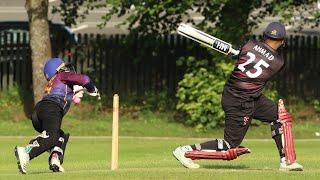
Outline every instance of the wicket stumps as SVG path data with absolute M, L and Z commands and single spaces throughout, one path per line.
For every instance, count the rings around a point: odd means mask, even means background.
M 118 140 L 119 120 L 119 98 L 118 94 L 115 94 L 113 97 L 113 117 L 112 134 L 112 149 L 111 166 L 111 170 L 117 170 L 118 168 Z

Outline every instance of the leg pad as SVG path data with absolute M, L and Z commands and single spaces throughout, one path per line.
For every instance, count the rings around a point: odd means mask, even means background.
M 238 147 L 240 148 L 235 148 L 229 149 L 225 151 L 204 150 L 198 151 L 198 150 L 186 152 L 185 157 L 190 158 L 193 160 L 202 159 L 211 159 L 230 160 L 236 159 L 239 156 L 243 154 L 246 154 L 251 152 L 250 149 L 242 147 Z
M 283 100 L 280 99 L 279 101 L 278 108 L 279 113 L 278 115 L 280 120 L 282 124 L 282 128 L 283 132 L 282 137 L 284 150 L 285 152 L 285 157 L 288 165 L 296 162 L 296 156 L 294 143 L 294 139 L 292 131 L 292 118 L 290 114 L 285 108 L 283 101 Z

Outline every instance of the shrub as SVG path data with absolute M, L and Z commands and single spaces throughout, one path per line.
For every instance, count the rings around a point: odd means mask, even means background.
M 220 124 L 223 119 L 224 115 L 221 105 L 221 96 L 225 82 L 229 73 L 230 73 L 233 67 L 231 63 L 227 63 L 223 61 L 218 61 L 209 66 L 210 61 L 205 59 L 197 60 L 193 57 L 189 57 L 185 58 L 181 58 L 178 62 L 178 65 L 183 65 L 187 66 L 187 71 L 184 76 L 184 78 L 180 81 L 176 96 L 178 100 L 176 108 L 186 116 L 184 122 L 189 125 L 196 126 L 197 130 L 201 130 L 210 129 L 215 127 Z
M 271 82 L 268 82 L 265 88 L 264 89 L 263 94 L 267 97 L 269 98 L 276 103 L 278 103 L 279 98 L 280 100 L 280 94 L 279 96 L 277 89 L 276 91 L 275 83 Z
M 320 100 L 316 99 L 318 100 L 314 100 L 313 103 L 314 108 L 316 111 L 316 112 L 320 113 Z
M 6 108 L 10 106 L 17 105 L 22 105 L 22 100 L 21 100 L 19 87 L 15 86 L 14 87 L 10 87 L 8 90 L 4 90 L 0 92 L 0 107 L 2 108 Z

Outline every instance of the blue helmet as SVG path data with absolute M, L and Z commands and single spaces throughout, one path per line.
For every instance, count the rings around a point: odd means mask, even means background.
M 44 75 L 48 81 L 62 68 L 66 65 L 65 64 L 63 60 L 59 58 L 50 58 L 45 64 L 43 69 Z

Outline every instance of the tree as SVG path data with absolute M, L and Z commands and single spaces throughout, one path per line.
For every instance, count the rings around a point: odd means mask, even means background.
M 315 0 L 288 0 L 284 1 L 278 0 L 274 0 L 276 1 L 271 1 L 263 4 L 264 9 L 271 15 L 274 16 L 280 16 L 282 21 L 283 22 L 287 25 L 291 26 L 298 31 L 302 30 L 305 27 L 316 28 L 320 26 L 320 8 L 319 1 Z
M 320 19 L 320 11 L 317 4 L 317 0 L 273 0 L 275 1 L 263 0 L 237 1 L 233 0 L 216 0 L 212 1 L 196 0 L 186 0 L 182 1 L 166 0 L 160 0 L 156 1 L 152 0 L 89 0 L 63 0 L 60 6 L 53 8 L 54 12 L 59 13 L 63 18 L 66 24 L 71 25 L 75 25 L 77 21 L 86 17 L 90 10 L 97 8 L 107 8 L 106 14 L 102 18 L 102 22 L 99 26 L 104 26 L 109 21 L 111 17 L 115 15 L 119 17 L 123 16 L 127 16 L 126 21 L 118 25 L 127 25 L 131 33 L 150 34 L 156 35 L 175 31 L 177 24 L 183 21 L 194 22 L 193 18 L 190 15 L 191 12 L 196 12 L 204 17 L 202 21 L 197 25 L 205 30 L 211 26 L 209 25 L 220 23 L 225 20 L 221 15 L 225 11 L 229 9 L 229 13 L 232 17 L 231 21 L 241 19 L 247 18 L 244 23 L 238 24 L 233 22 L 229 22 L 225 25 L 238 25 L 245 26 L 248 33 L 260 22 L 267 16 L 275 16 L 280 17 L 282 22 L 295 27 L 299 32 L 305 25 L 314 28 L 319 27 Z M 244 30 L 242 33 L 246 33 Z
M 232 0 L 213 0 L 209 1 L 199 0 L 185 0 L 181 1 L 173 0 L 121 0 L 117 1 L 111 6 L 108 0 L 98 0 L 93 3 L 88 2 L 83 4 L 86 10 L 103 7 L 109 9 L 103 17 L 101 26 L 105 25 L 112 16 L 127 16 L 126 20 L 118 25 L 126 25 L 132 34 L 159 36 L 165 34 L 175 32 L 179 23 L 184 22 L 188 22 L 213 35 L 221 38 L 235 45 L 241 45 L 254 27 L 268 15 L 281 17 L 283 23 L 300 27 L 307 25 L 314 27 L 319 27 L 319 10 L 316 10 L 316 0 L 304 0 L 300 1 L 288 0 L 283 1 L 251 0 L 246 1 Z M 177 105 L 177 109 L 184 114 L 183 118 L 187 124 L 196 126 L 199 130 L 216 127 L 222 120 L 223 112 L 220 106 L 220 100 L 225 80 L 228 76 L 233 67 L 229 58 L 220 55 L 214 51 L 210 51 L 213 55 L 207 59 L 196 59 L 193 57 L 182 57 L 177 62 L 187 68 L 183 79 L 180 81 L 176 96 L 178 100 Z M 86 14 L 80 15 L 79 7 L 75 5 L 77 1 L 69 1 L 69 4 L 65 4 L 55 8 L 55 12 L 60 12 L 70 24 L 76 24 L 75 18 L 84 18 Z M 195 22 L 191 14 L 201 15 L 203 18 L 199 21 Z M 295 21 L 296 16 L 304 20 L 301 21 Z
M 92 10 L 96 8 L 105 7 L 104 0 L 61 0 L 61 3 L 57 6 L 53 6 L 52 11 L 52 13 L 58 13 L 61 15 L 63 22 L 64 20 L 65 25 L 69 26 L 77 24 L 78 20 L 84 19 L 89 13 L 89 10 Z
M 34 98 L 34 102 L 38 101 L 42 98 L 45 85 L 46 85 L 46 81 L 43 75 L 42 69 L 45 61 L 51 57 L 51 45 L 49 33 L 48 14 L 48 4 L 49 6 L 48 0 L 26 0 L 25 7 L 27 11 L 29 20 L 30 42 L 31 49 L 32 69 L 32 75 Z

